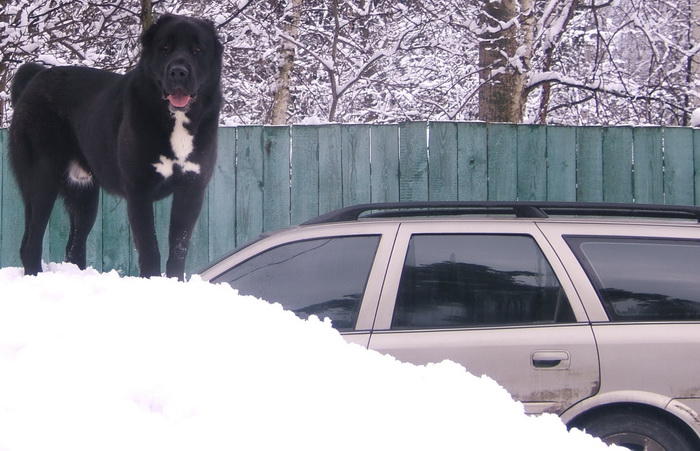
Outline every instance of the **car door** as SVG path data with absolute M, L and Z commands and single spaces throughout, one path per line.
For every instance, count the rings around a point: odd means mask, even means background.
M 559 255 L 571 270 L 570 274 L 577 290 L 585 300 L 597 340 L 601 365 L 601 394 L 623 392 L 628 398 L 630 393 L 661 395 L 665 403 L 671 398 L 681 398 L 685 403 L 694 404 L 700 397 L 700 385 L 697 381 L 700 373 L 700 360 L 697 355 L 700 344 L 700 280 L 696 274 L 700 262 L 700 230 L 695 222 L 675 226 L 656 224 L 568 224 L 564 227 L 553 223 L 540 225 L 547 238 L 559 251 Z
M 553 251 L 535 225 L 525 221 L 472 221 L 434 222 L 427 221 L 401 224 L 393 251 L 369 345 L 370 349 L 393 355 L 400 360 L 420 364 L 450 360 L 457 362 L 476 375 L 486 374 L 505 387 L 516 399 L 524 402 L 528 413 L 560 412 L 578 401 L 596 393 L 599 386 L 598 358 L 592 331 L 584 310 L 565 272 Z

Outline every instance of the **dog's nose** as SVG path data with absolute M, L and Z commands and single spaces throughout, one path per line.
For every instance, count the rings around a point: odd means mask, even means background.
M 171 66 L 168 72 L 168 76 L 172 82 L 182 82 L 188 79 L 189 75 L 189 69 L 185 66 L 180 64 L 176 64 Z

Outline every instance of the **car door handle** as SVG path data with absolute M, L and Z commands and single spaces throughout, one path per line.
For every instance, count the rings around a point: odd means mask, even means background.
M 544 369 L 552 368 L 561 369 L 565 369 L 569 368 L 570 360 L 570 356 L 568 352 L 564 351 L 537 351 L 532 354 L 532 363 L 535 368 Z

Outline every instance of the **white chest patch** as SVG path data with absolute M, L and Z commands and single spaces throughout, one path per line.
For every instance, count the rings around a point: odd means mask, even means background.
M 155 170 L 165 178 L 172 176 L 174 167 L 176 165 L 180 166 L 183 172 L 193 172 L 199 174 L 200 170 L 199 164 L 188 161 L 187 160 L 193 151 L 193 137 L 184 125 L 191 122 L 184 112 L 178 112 L 174 113 L 175 123 L 170 138 L 170 145 L 175 156 L 174 160 L 161 154 L 159 162 L 154 163 Z

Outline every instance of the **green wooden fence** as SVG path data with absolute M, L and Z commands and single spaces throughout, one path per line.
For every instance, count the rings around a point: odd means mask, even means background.
M 219 130 L 219 159 L 194 236 L 188 260 L 188 272 L 193 272 L 262 232 L 296 224 L 329 210 L 356 203 L 404 200 L 526 200 L 590 201 L 695 204 L 700 198 L 700 181 L 694 167 L 700 167 L 700 131 L 684 128 L 632 127 L 573 127 L 444 122 L 412 122 L 395 125 L 304 125 L 287 127 L 259 126 L 224 127 Z M 137 274 L 137 261 L 122 199 L 102 194 L 98 218 L 89 240 L 88 264 L 102 271 L 116 269 L 124 274 Z M 23 228 L 22 207 L 7 160 L 7 130 L 0 130 L 0 266 L 19 266 L 18 248 Z M 68 232 L 68 218 L 58 201 L 45 238 L 44 260 L 62 261 Z M 156 219 L 161 251 L 165 259 L 170 203 L 167 199 L 155 205 Z

